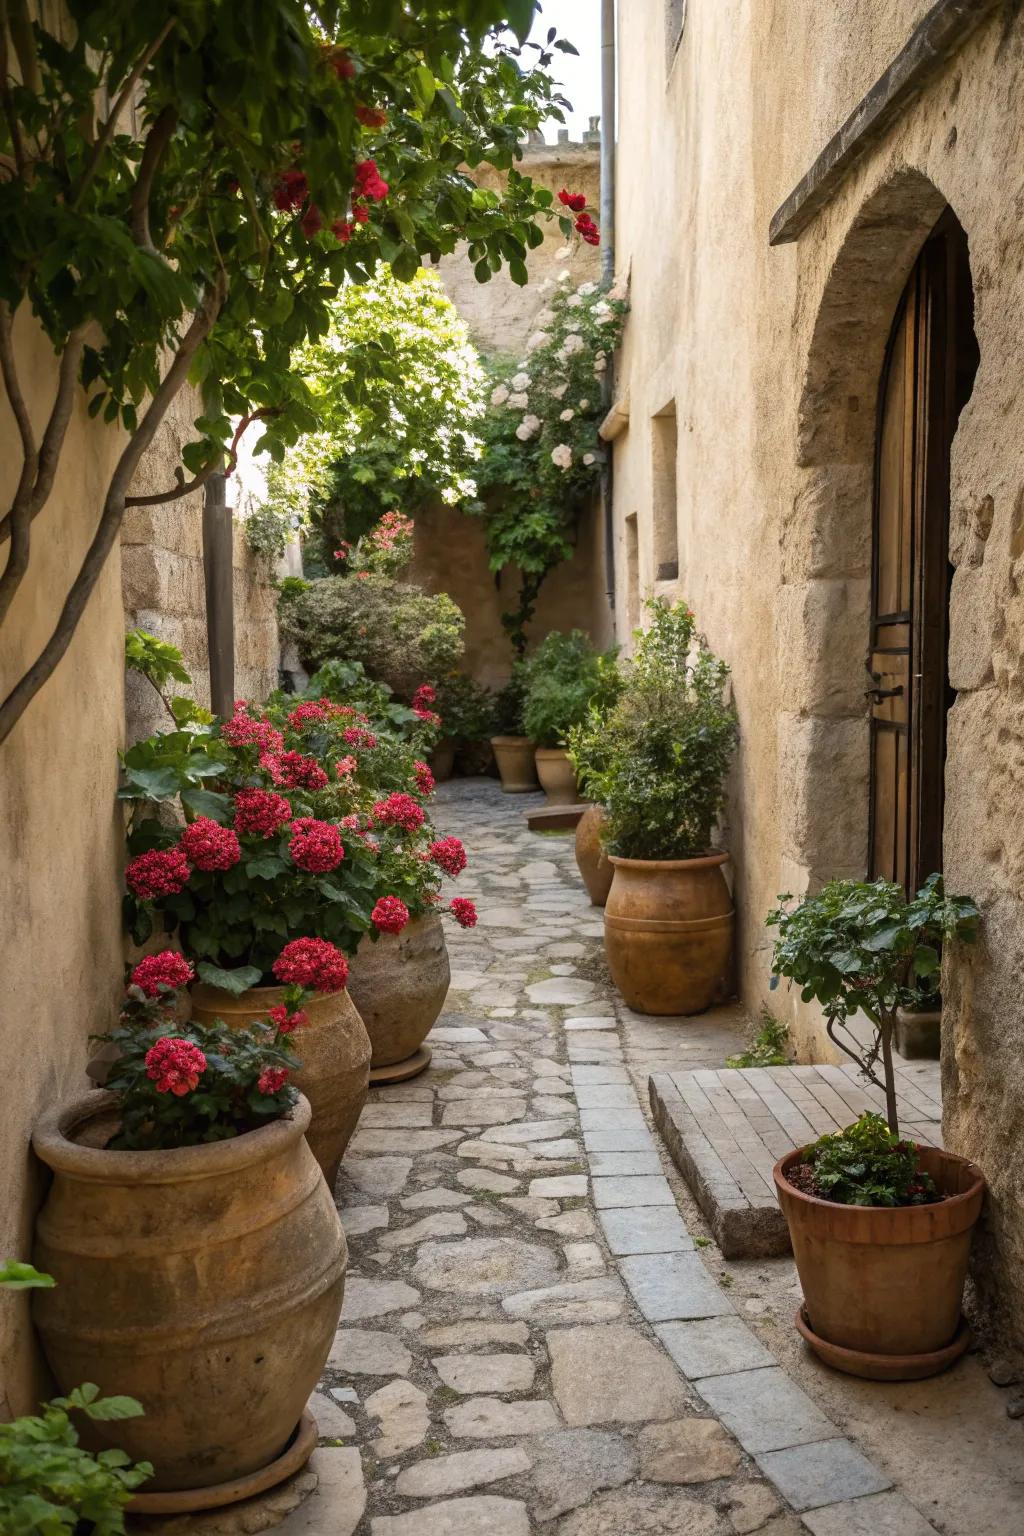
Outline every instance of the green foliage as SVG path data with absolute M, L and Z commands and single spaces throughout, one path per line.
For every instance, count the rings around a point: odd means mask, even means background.
M 178 648 L 159 639 L 145 630 L 138 628 L 125 634 L 125 666 L 140 673 L 148 679 L 158 691 L 163 691 L 171 680 L 190 685 L 193 680 L 184 665 L 182 655 Z
M 526 734 L 540 747 L 563 746 L 568 731 L 583 720 L 592 706 L 601 711 L 608 708 L 618 694 L 620 679 L 616 663 L 617 646 L 601 654 L 595 651 L 587 635 L 578 629 L 568 633 L 550 632 L 526 664 L 526 690 L 523 719 Z
M 725 1065 L 730 1068 L 756 1068 L 788 1065 L 792 1059 L 789 1050 L 789 1027 L 775 1018 L 767 1008 L 762 1007 L 760 1027 L 752 1033 L 748 1047 L 741 1053 L 727 1057 Z
M 352 708 L 365 717 L 374 731 L 392 735 L 407 741 L 422 757 L 430 748 L 437 730 L 427 724 L 410 708 L 394 699 L 391 687 L 368 676 L 361 662 L 334 660 L 327 661 L 312 677 L 303 695 L 274 695 L 269 702 L 271 709 L 277 706 L 293 706 L 302 699 L 327 699 L 335 703 Z
M 941 875 L 932 874 L 914 897 L 909 899 L 901 886 L 881 879 L 871 882 L 836 880 L 791 907 L 783 906 L 769 913 L 767 924 L 778 929 L 773 956 L 773 988 L 783 975 L 800 985 L 802 1001 L 822 1004 L 831 1038 L 875 1080 L 873 1068 L 882 1053 L 890 1129 L 897 1132 L 891 1042 L 897 1011 L 920 999 L 922 985 L 938 976 L 942 944 L 975 941 L 980 914 L 972 899 L 946 895 Z M 865 1053 L 851 1047 L 846 1027 L 849 1017 L 862 1012 L 875 1028 L 874 1043 Z
M 842 1204 L 870 1207 L 898 1207 L 931 1203 L 938 1198 L 932 1177 L 919 1168 L 919 1152 L 915 1143 L 903 1140 L 893 1133 L 880 1115 L 869 1112 L 843 1131 L 823 1136 L 803 1151 L 802 1162 L 813 1169 L 814 1192 L 818 1197 Z
M 495 731 L 495 700 L 492 692 L 465 673 L 453 672 L 439 679 L 436 688 L 435 708 L 442 718 L 442 735 L 462 744 L 486 741 Z
M 571 556 L 579 515 L 598 487 L 605 454 L 597 430 L 605 410 L 603 383 L 609 360 L 620 339 L 627 307 L 619 290 L 587 282 L 571 293 L 561 283 L 546 285 L 555 292 L 538 317 L 523 361 L 502 357 L 488 361 L 489 404 L 479 431 L 485 448 L 476 474 L 481 500 L 475 511 L 484 518 L 491 568 L 497 572 L 511 565 L 521 573 L 518 608 L 502 617 L 517 656 L 525 654 L 527 628 L 542 584 L 551 568 Z
M 421 683 L 435 680 L 452 670 L 463 653 L 464 615 L 446 593 L 431 595 L 414 586 L 399 583 L 388 577 L 367 572 L 363 578 L 328 577 L 311 582 L 306 591 L 282 597 L 279 610 L 283 630 L 295 639 L 303 664 L 312 672 L 331 659 L 360 660 L 370 678 L 387 683 L 400 697 L 409 698 Z
M 474 469 L 481 449 L 475 431 L 482 408 L 482 371 L 466 329 L 436 272 L 418 271 L 409 282 L 399 281 L 384 263 L 362 285 L 343 285 L 331 303 L 329 330 L 302 349 L 295 361 L 312 391 L 318 430 L 301 440 L 269 474 L 266 513 L 286 527 L 298 524 L 309 531 L 308 551 L 324 571 L 337 569 L 334 551 L 363 536 L 389 511 L 413 512 L 434 497 L 453 505 L 475 495 Z
M 500 735 L 521 736 L 525 734 L 524 715 L 527 685 L 527 663 L 519 657 L 513 664 L 509 680 L 496 695 L 494 711 L 494 733 Z
M 670 607 L 661 599 L 649 602 L 650 628 L 638 633 L 637 648 L 621 695 L 605 722 L 606 743 L 589 763 L 590 789 L 606 811 L 606 845 L 609 852 L 623 857 L 666 860 L 694 857 L 707 852 L 724 797 L 724 783 L 737 738 L 736 712 L 726 697 L 729 669 L 711 653 L 703 636 L 697 633 L 692 612 L 682 603 Z
M 241 523 L 247 544 L 252 552 L 272 564 L 283 556 L 294 531 L 294 519 L 289 515 L 280 513 L 270 504 L 251 507 Z M 299 578 L 285 578 L 285 580 L 295 580 Z
M 21 1290 L 21 1289 L 52 1288 L 55 1283 L 52 1277 L 37 1270 L 30 1264 L 13 1260 L 7 1260 L 0 1263 L 0 1289 Z

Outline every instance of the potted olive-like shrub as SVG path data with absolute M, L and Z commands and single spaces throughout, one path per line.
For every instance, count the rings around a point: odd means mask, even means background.
M 607 716 L 605 756 L 601 768 L 592 775 L 595 795 L 605 811 L 604 846 L 615 873 L 605 908 L 605 947 L 612 978 L 628 1005 L 641 1013 L 669 1015 L 698 1013 L 729 994 L 733 937 L 733 903 L 721 869 L 729 855 L 711 848 L 712 837 L 723 801 L 724 783 L 737 737 L 736 713 L 727 698 L 728 668 L 712 655 L 685 604 L 648 603 L 650 627 L 638 637 L 633 663 L 621 696 Z
M 590 707 L 607 708 L 618 692 L 619 676 L 616 664 L 617 647 L 600 654 L 580 629 L 568 633 L 550 632 L 526 664 L 527 685 L 523 715 L 525 730 L 535 744 L 537 774 L 551 804 L 575 804 L 578 798 L 576 775 L 565 746 L 570 730 L 584 720 Z
M 919 995 L 920 983 L 938 973 L 941 947 L 974 940 L 980 913 L 971 899 L 946 895 L 941 877 L 933 874 L 912 900 L 892 882 L 834 881 L 799 903 L 774 910 L 767 921 L 778 929 L 772 971 L 801 985 L 803 1001 L 822 1004 L 829 1036 L 885 1094 L 886 1118 L 867 1113 L 855 1125 L 784 1156 L 773 1169 L 778 1198 L 787 1220 L 804 1296 L 796 1326 L 813 1350 L 830 1365 L 855 1375 L 884 1380 L 919 1379 L 947 1368 L 967 1347 L 968 1335 L 960 1310 L 972 1233 L 981 1211 L 985 1180 L 968 1160 L 900 1137 L 893 1049 L 898 1012 Z M 869 1044 L 861 1046 L 849 1025 L 858 1013 L 871 1025 Z
M 576 863 L 593 905 L 604 908 L 611 889 L 614 870 L 604 850 L 606 818 L 604 809 L 596 797 L 599 793 L 601 772 L 607 765 L 607 747 L 608 741 L 607 710 L 591 706 L 584 721 L 570 729 L 567 738 L 567 752 L 575 773 L 579 791 L 589 802 L 576 827 L 574 850 Z
M 178 953 L 146 956 L 134 969 L 118 1025 L 103 1039 L 114 1052 L 107 1088 L 60 1104 L 45 1114 L 33 1134 L 33 1149 L 54 1177 L 37 1223 L 34 1262 L 58 1283 L 37 1293 L 35 1317 L 50 1369 L 64 1393 L 81 1381 L 112 1380 L 145 1405 L 145 1417 L 93 1426 L 93 1435 L 154 1466 L 152 1481 L 136 1508 L 178 1511 L 247 1496 L 291 1474 L 315 1445 L 315 1430 L 303 1413 L 334 1339 L 343 1296 L 347 1249 L 332 1195 L 305 1139 L 311 1108 L 294 1086 L 300 1064 L 291 1042 L 303 1033 L 306 992 L 295 984 L 271 1024 L 181 1023 L 176 991 L 191 979 L 191 965 Z

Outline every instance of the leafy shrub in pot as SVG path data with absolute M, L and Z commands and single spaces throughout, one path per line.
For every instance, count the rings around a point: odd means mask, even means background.
M 940 951 L 975 939 L 980 914 L 972 899 L 946 895 L 941 875 L 932 875 L 912 899 L 891 881 L 834 881 L 794 905 L 781 905 L 767 919 L 778 930 L 772 970 L 800 985 L 803 1000 L 822 1004 L 830 1037 L 885 1094 L 887 1123 L 871 1113 L 843 1132 L 781 1158 L 774 1171 L 776 1190 L 787 1219 L 805 1299 L 796 1324 L 809 1344 L 827 1362 L 850 1373 L 878 1379 L 917 1379 L 947 1368 L 967 1347 L 968 1335 L 959 1313 L 972 1233 L 981 1209 L 985 1181 L 974 1165 L 948 1153 L 900 1138 L 893 1047 L 897 1015 L 939 971 Z M 872 1024 L 872 1038 L 865 1047 L 850 1033 L 849 1020 L 860 1013 Z
M 620 681 L 616 663 L 617 647 L 599 654 L 583 631 L 575 630 L 569 633 L 551 632 L 526 664 L 526 693 L 523 716 L 526 732 L 536 745 L 538 774 L 551 802 L 572 803 L 577 797 L 576 779 L 565 746 L 569 731 L 584 719 L 591 705 L 606 709 L 617 694 Z
M 650 627 L 637 636 L 636 651 L 620 696 L 606 717 L 604 747 L 590 762 L 588 781 L 605 814 L 604 843 L 615 872 L 605 909 L 605 946 L 612 978 L 630 1006 L 647 1014 L 687 1014 L 699 1012 L 729 994 L 733 922 L 732 901 L 721 870 L 728 855 L 709 851 L 724 796 L 724 782 L 737 738 L 736 712 L 727 697 L 728 668 L 712 654 L 685 604 L 649 603 Z

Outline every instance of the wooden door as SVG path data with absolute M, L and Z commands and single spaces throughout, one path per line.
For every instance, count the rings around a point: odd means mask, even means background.
M 966 235 L 948 210 L 925 244 L 900 301 L 887 350 L 880 389 L 874 500 L 872 592 L 868 660 L 871 721 L 870 876 L 890 878 L 912 891 L 941 866 L 946 717 L 951 699 L 947 679 L 948 600 L 951 571 L 948 558 L 950 449 L 959 414 L 970 393 L 978 361 Z

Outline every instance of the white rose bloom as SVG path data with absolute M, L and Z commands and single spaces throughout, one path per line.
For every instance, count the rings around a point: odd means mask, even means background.
M 567 307 L 573 308 L 577 308 L 581 307 L 583 303 L 583 299 L 577 293 L 569 296 L 566 301 Z
M 571 466 L 573 457 L 571 448 L 566 444 L 559 444 L 551 453 L 551 458 L 554 464 L 563 470 L 567 470 Z
M 582 462 L 586 466 L 591 466 L 595 461 L 595 453 L 589 452 L 585 454 L 584 453 Z
M 526 349 L 528 353 L 535 351 L 537 348 L 543 345 L 550 339 L 548 333 L 542 330 L 538 330 L 531 335 L 528 339 Z
M 503 405 L 508 399 L 510 392 L 506 386 L 502 384 L 497 386 L 492 392 L 490 398 L 490 403 L 495 406 Z
M 611 309 L 606 301 L 600 299 L 593 307 L 592 313 L 597 317 L 602 318 L 611 314 Z
M 555 253 L 555 260 L 566 260 L 571 254 L 571 247 L 567 246 Z M 570 275 L 568 271 L 563 271 L 558 274 L 557 279 L 558 282 L 566 282 L 570 281 Z
M 573 409 L 567 408 L 560 413 L 559 419 L 564 422 L 568 422 L 574 418 L 575 413 Z
M 521 441 L 525 442 L 535 435 L 541 425 L 540 419 L 535 415 L 527 414 L 516 429 L 516 437 Z
M 581 411 L 585 411 L 589 409 L 590 405 L 590 400 L 586 398 L 579 401 L 579 408 Z
M 584 297 L 588 297 L 597 291 L 597 284 L 593 282 L 587 282 L 580 286 L 577 292 Z
M 524 392 L 517 392 L 509 395 L 508 400 L 508 404 L 509 408 L 518 409 L 525 409 L 529 403 L 527 394 Z
M 517 391 L 527 390 L 531 382 L 530 376 L 524 372 L 518 372 L 512 379 L 512 388 Z
M 582 336 L 577 333 L 571 333 L 566 336 L 565 342 L 560 350 L 560 356 L 567 358 L 583 350 L 585 345 Z

